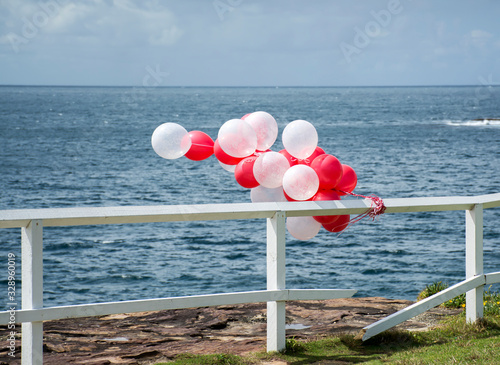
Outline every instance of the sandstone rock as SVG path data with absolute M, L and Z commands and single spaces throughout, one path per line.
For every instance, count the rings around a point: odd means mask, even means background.
M 55 365 L 78 364 L 93 365 L 116 364 L 152 364 L 172 358 L 181 353 L 203 354 L 208 353 L 226 353 L 241 354 L 265 350 L 266 342 L 266 303 L 251 304 L 138 313 L 51 321 L 44 322 L 44 363 Z M 411 301 L 380 298 L 349 298 L 336 300 L 287 302 L 287 335 L 297 338 L 308 339 L 343 333 L 356 334 L 365 326 L 411 304 Z M 436 324 L 439 319 L 446 315 L 460 312 L 440 308 L 436 308 L 420 316 L 406 322 L 398 327 L 414 330 L 423 330 Z M 0 330 L 0 364 L 5 363 L 15 365 L 20 364 L 20 347 L 16 351 L 17 358 L 12 361 L 5 346 L 8 331 L 4 325 Z

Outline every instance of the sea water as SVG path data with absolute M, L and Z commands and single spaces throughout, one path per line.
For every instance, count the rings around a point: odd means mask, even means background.
M 318 88 L 192 88 L 54 87 L 0 86 L 0 209 L 227 203 L 250 202 L 249 190 L 239 186 L 231 173 L 222 169 L 214 157 L 198 162 L 186 159 L 164 160 L 151 149 L 151 134 L 158 125 L 167 122 L 179 123 L 188 130 L 202 130 L 215 139 L 219 128 L 226 121 L 260 109 L 271 113 L 277 120 L 280 134 L 272 150 L 282 150 L 281 133 L 288 122 L 303 118 L 315 126 L 319 136 L 319 146 L 354 168 L 358 176 L 357 194 L 394 198 L 480 195 L 500 192 L 500 121 L 500 88 L 491 86 L 450 87 Z M 251 220 L 184 222 L 148 224 L 44 228 L 44 302 L 46 306 L 265 289 L 266 221 Z M 335 288 L 358 289 L 358 295 L 413 299 L 425 285 L 438 280 L 453 284 L 465 278 L 464 211 L 393 214 L 386 214 L 374 221 L 365 218 L 339 235 L 323 231 L 309 241 L 297 241 L 287 233 L 287 288 Z M 500 271 L 500 209 L 485 210 L 484 222 L 485 272 Z M 1 288 L 7 288 L 7 254 L 17 254 L 20 280 L 20 229 L 0 229 L 0 242 L 5 271 L 0 277 Z

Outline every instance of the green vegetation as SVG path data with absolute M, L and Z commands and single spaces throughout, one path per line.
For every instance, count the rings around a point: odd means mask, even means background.
M 363 343 L 352 335 L 322 338 L 310 341 L 301 341 L 293 338 L 287 340 L 287 349 L 281 353 L 257 353 L 243 357 L 225 354 L 205 355 L 201 356 L 189 355 L 181 355 L 172 362 L 161 364 L 176 365 L 192 364 L 201 365 L 243 365 L 260 364 L 276 360 L 280 360 L 292 365 L 313 364 L 327 363 L 336 361 L 345 363 L 386 364 L 497 364 L 500 357 L 500 315 L 487 315 L 482 321 L 472 324 L 466 323 L 464 315 L 450 316 L 437 328 L 423 332 L 396 331 L 396 330 L 387 331 Z
M 440 281 L 436 282 L 431 283 L 433 284 L 428 285 L 421 291 L 417 297 L 417 301 L 419 301 L 426 298 L 431 296 L 443 290 L 448 288 L 449 286 L 448 284 L 441 282 L 443 281 Z
M 484 313 L 494 315 L 500 315 L 500 294 L 495 292 L 491 292 L 491 285 L 484 293 L 483 297 Z M 448 284 L 440 282 L 435 282 L 425 287 L 418 295 L 417 300 L 421 300 L 439 292 L 440 291 L 448 288 Z M 466 294 L 462 294 L 442 304 L 442 306 L 449 308 L 466 308 Z
M 292 365 L 332 363 L 343 363 L 348 364 L 361 363 L 370 365 L 381 364 L 499 364 L 500 355 L 500 294 L 491 292 L 491 286 L 484 294 L 484 319 L 472 324 L 466 322 L 464 313 L 449 317 L 434 329 L 423 332 L 415 332 L 396 330 L 386 331 L 364 342 L 355 338 L 353 334 L 322 338 L 306 341 L 289 338 L 286 342 L 286 350 L 280 353 L 257 353 L 243 357 L 229 354 L 197 355 L 179 355 L 174 361 L 156 365 L 247 365 L 267 363 L 280 360 Z M 418 301 L 447 288 L 448 284 L 440 282 L 434 282 L 426 287 L 418 296 Z M 465 293 L 443 304 L 443 306 L 450 308 L 465 308 Z
M 175 360 L 171 362 L 163 363 L 159 363 L 155 365 L 222 365 L 252 365 L 257 363 L 253 360 L 244 358 L 239 356 L 228 354 L 195 355 L 189 354 L 182 354 L 177 356 Z

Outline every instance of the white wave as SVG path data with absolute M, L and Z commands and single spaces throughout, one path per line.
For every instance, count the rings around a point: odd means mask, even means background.
M 500 127 L 500 120 L 496 120 L 482 119 L 483 120 L 479 120 L 457 121 L 450 121 L 452 120 L 445 121 L 447 125 L 454 126 L 465 126 L 480 127 L 489 126 L 496 127 Z

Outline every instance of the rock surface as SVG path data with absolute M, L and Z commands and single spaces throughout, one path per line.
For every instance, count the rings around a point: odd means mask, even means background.
M 61 320 L 44 322 L 44 363 L 53 365 L 74 364 L 96 365 L 115 364 L 152 364 L 170 359 L 181 353 L 203 354 L 208 353 L 226 353 L 241 354 L 266 350 L 266 303 L 250 304 L 137 313 Z M 356 334 L 364 327 L 411 304 L 411 301 L 371 297 L 313 301 L 287 302 L 287 336 L 303 339 L 313 339 L 318 337 L 344 333 Z M 446 315 L 455 314 L 461 310 L 434 309 L 400 325 L 397 327 L 412 330 L 424 330 L 434 325 Z M 20 364 L 20 337 L 16 342 L 16 355 L 15 360 L 8 356 L 8 331 L 6 326 L 0 326 L 0 364 Z M 17 325 L 18 336 L 21 331 L 21 326 Z

